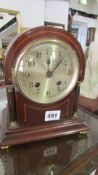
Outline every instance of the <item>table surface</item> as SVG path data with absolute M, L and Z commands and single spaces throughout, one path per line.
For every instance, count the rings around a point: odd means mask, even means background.
M 7 149 L 0 149 L 0 175 L 90 175 L 98 166 L 98 122 L 97 115 L 95 116 L 80 109 L 79 108 L 78 113 L 83 120 L 88 124 L 89 129 L 86 134 L 78 134 L 51 139 L 50 139 L 43 141 L 14 146 L 10 147 Z

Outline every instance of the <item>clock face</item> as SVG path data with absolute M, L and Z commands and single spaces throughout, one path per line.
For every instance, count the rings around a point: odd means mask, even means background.
M 75 86 L 78 79 L 79 69 L 79 65 L 78 58 L 75 51 L 74 50 L 68 43 L 63 42 L 59 40 L 47 39 L 41 39 L 37 41 L 33 41 L 33 43 L 31 43 L 23 50 L 22 51 L 17 60 L 14 68 L 15 74 L 15 76 L 13 80 L 18 90 L 19 91 L 27 98 L 32 101 L 39 103 L 43 103 L 44 104 L 56 102 L 62 99 L 68 95 Z

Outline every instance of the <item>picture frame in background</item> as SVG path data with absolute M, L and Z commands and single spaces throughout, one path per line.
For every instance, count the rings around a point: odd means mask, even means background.
M 45 21 L 44 24 L 44 26 L 49 26 L 58 28 L 65 29 L 65 28 L 64 24 L 57 23 Z

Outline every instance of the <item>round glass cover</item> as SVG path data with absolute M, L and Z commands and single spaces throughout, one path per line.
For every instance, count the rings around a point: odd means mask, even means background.
M 14 81 L 16 85 L 18 90 L 26 97 L 32 101 L 39 103 L 43 103 L 44 104 L 56 102 L 67 96 L 75 86 L 78 79 L 79 69 L 79 64 L 78 57 L 74 49 L 67 43 L 58 40 L 46 39 L 41 39 L 39 40 L 29 44 L 21 53 L 17 60 L 15 67 L 15 77 Z

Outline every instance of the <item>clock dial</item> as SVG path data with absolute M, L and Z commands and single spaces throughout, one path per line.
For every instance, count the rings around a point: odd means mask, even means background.
M 49 39 L 41 39 L 38 41 L 32 43 L 34 44 L 30 44 L 23 50 L 18 59 L 15 68 L 15 78 L 14 82 L 15 82 L 17 87 L 26 97 L 32 101 L 34 101 L 40 103 L 50 103 L 61 100 L 63 98 L 69 94 L 76 84 L 78 78 L 79 70 L 79 65 L 78 58 L 75 52 L 72 47 L 68 44 L 61 41 Z

